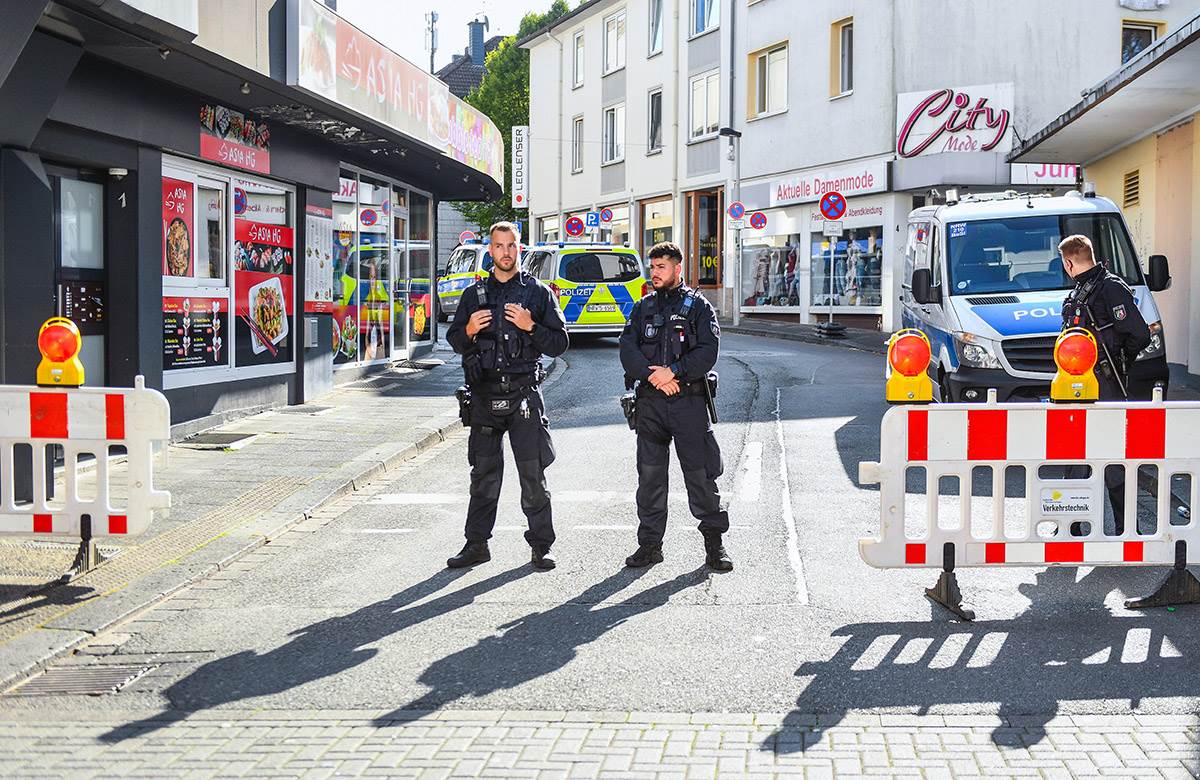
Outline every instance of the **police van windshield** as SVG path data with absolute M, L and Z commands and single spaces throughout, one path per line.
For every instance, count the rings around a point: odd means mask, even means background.
M 568 254 L 563 258 L 560 273 L 561 278 L 574 283 L 625 283 L 641 277 L 641 269 L 636 255 L 602 252 L 585 252 Z
M 476 271 L 475 265 L 477 253 L 475 248 L 460 248 L 452 254 L 447 264 L 446 275 L 453 274 L 472 273 Z M 483 270 L 490 270 L 493 264 L 491 253 L 484 249 L 482 266 Z
M 1132 285 L 1142 285 L 1142 279 L 1130 241 L 1122 223 L 1115 214 L 1067 214 L 946 223 L 951 294 L 1039 291 L 1071 288 L 1072 282 L 1063 269 L 1057 246 L 1064 236 L 1081 233 L 1091 239 L 1098 261 Z

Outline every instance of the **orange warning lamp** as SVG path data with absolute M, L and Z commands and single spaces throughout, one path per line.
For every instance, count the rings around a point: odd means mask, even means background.
M 1080 402 L 1097 400 L 1099 390 L 1094 368 L 1098 358 L 1098 348 L 1094 335 L 1082 328 L 1070 328 L 1063 331 L 1056 340 L 1053 355 L 1058 370 L 1050 388 L 1050 399 L 1055 402 Z
M 886 385 L 886 400 L 890 403 L 926 403 L 932 401 L 932 382 L 927 373 L 927 369 L 931 360 L 931 345 L 925 334 L 917 329 L 904 329 L 897 332 L 889 339 L 887 352 L 888 374 Z
M 79 358 L 82 342 L 81 334 L 73 321 L 64 317 L 51 317 L 40 327 L 38 338 L 38 348 L 42 355 L 42 360 L 37 369 L 36 379 L 39 386 L 79 387 L 84 384 L 85 374 L 84 367 Z

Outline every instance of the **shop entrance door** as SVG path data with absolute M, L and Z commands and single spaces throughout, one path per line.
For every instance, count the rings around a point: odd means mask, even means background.
M 84 365 L 86 385 L 95 387 L 106 385 L 107 323 L 105 309 L 107 279 L 106 274 L 105 241 L 104 182 L 98 177 L 90 177 L 77 171 L 51 168 L 50 172 L 54 198 L 56 313 L 70 319 L 80 328 L 83 340 L 81 359 Z

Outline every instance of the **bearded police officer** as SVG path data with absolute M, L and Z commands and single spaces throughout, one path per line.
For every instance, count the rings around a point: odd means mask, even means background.
M 691 511 L 698 520 L 710 569 L 727 572 L 734 567 L 721 541 L 730 524 L 715 481 L 724 472 L 719 446 L 713 433 L 715 374 L 710 374 L 718 358 L 720 333 L 713 308 L 702 296 L 682 283 L 682 252 L 675 243 L 665 242 L 655 245 L 648 254 L 654 291 L 635 305 L 620 340 L 620 353 L 628 387 L 635 384 L 633 421 L 637 434 L 638 489 L 636 499 L 639 521 L 638 548 L 625 562 L 630 567 L 643 567 L 663 561 L 662 546 L 667 521 L 669 446 L 673 439 L 683 472 Z
M 1119 276 L 1106 270 L 1104 266 L 1096 261 L 1091 241 L 1085 235 L 1070 235 L 1059 243 L 1064 271 L 1072 278 L 1075 284 L 1063 304 L 1062 328 L 1085 327 L 1096 339 L 1098 347 L 1097 377 L 1099 385 L 1099 401 L 1149 400 L 1149 395 L 1139 399 L 1130 384 L 1130 371 L 1137 354 L 1151 343 L 1151 332 L 1139 309 L 1128 284 Z M 1124 532 L 1124 476 L 1116 469 L 1106 470 L 1105 481 L 1114 515 L 1116 534 Z M 1081 523 L 1072 523 L 1072 534 L 1083 535 Z
M 507 431 L 517 469 L 521 492 L 521 505 L 530 526 L 524 536 L 532 549 L 532 563 L 538 569 L 552 569 L 557 564 L 550 550 L 555 540 L 550 497 L 543 471 L 555 460 L 540 384 L 544 377 L 541 356 L 558 357 L 568 349 L 568 337 L 557 297 L 541 282 L 518 268 L 520 231 L 512 223 L 500 222 L 490 228 L 491 275 L 464 290 L 447 337 L 449 344 L 462 356 L 467 385 L 458 392 L 464 425 L 469 425 L 468 458 L 471 468 L 470 498 L 465 528 L 466 546 L 446 563 L 451 568 L 467 567 L 490 560 L 488 541 L 494 527 L 503 474 L 502 437 Z

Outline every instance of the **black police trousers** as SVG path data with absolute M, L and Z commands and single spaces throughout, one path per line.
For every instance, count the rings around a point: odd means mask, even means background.
M 521 492 L 521 505 L 529 524 L 524 537 L 531 547 L 550 548 L 556 539 L 552 525 L 551 496 L 546 486 L 544 470 L 556 459 L 544 409 L 544 401 L 539 390 L 531 387 L 523 391 L 529 415 L 522 413 L 519 397 L 514 411 L 505 415 L 493 415 L 490 411 L 489 397 L 485 394 L 477 394 L 472 403 L 472 424 L 468 442 L 468 459 L 471 466 L 470 498 L 464 535 L 469 542 L 486 541 L 491 537 L 495 523 L 504 470 L 502 438 L 507 433 L 516 464 Z
M 722 506 L 716 479 L 724 473 L 721 453 L 710 423 L 704 396 L 693 393 L 668 397 L 656 392 L 639 393 L 636 418 L 638 486 L 636 499 L 639 522 L 638 541 L 640 545 L 661 543 L 665 535 L 668 505 L 669 445 L 673 439 L 683 473 L 691 512 L 699 521 L 701 532 L 723 534 L 729 529 L 728 513 Z

